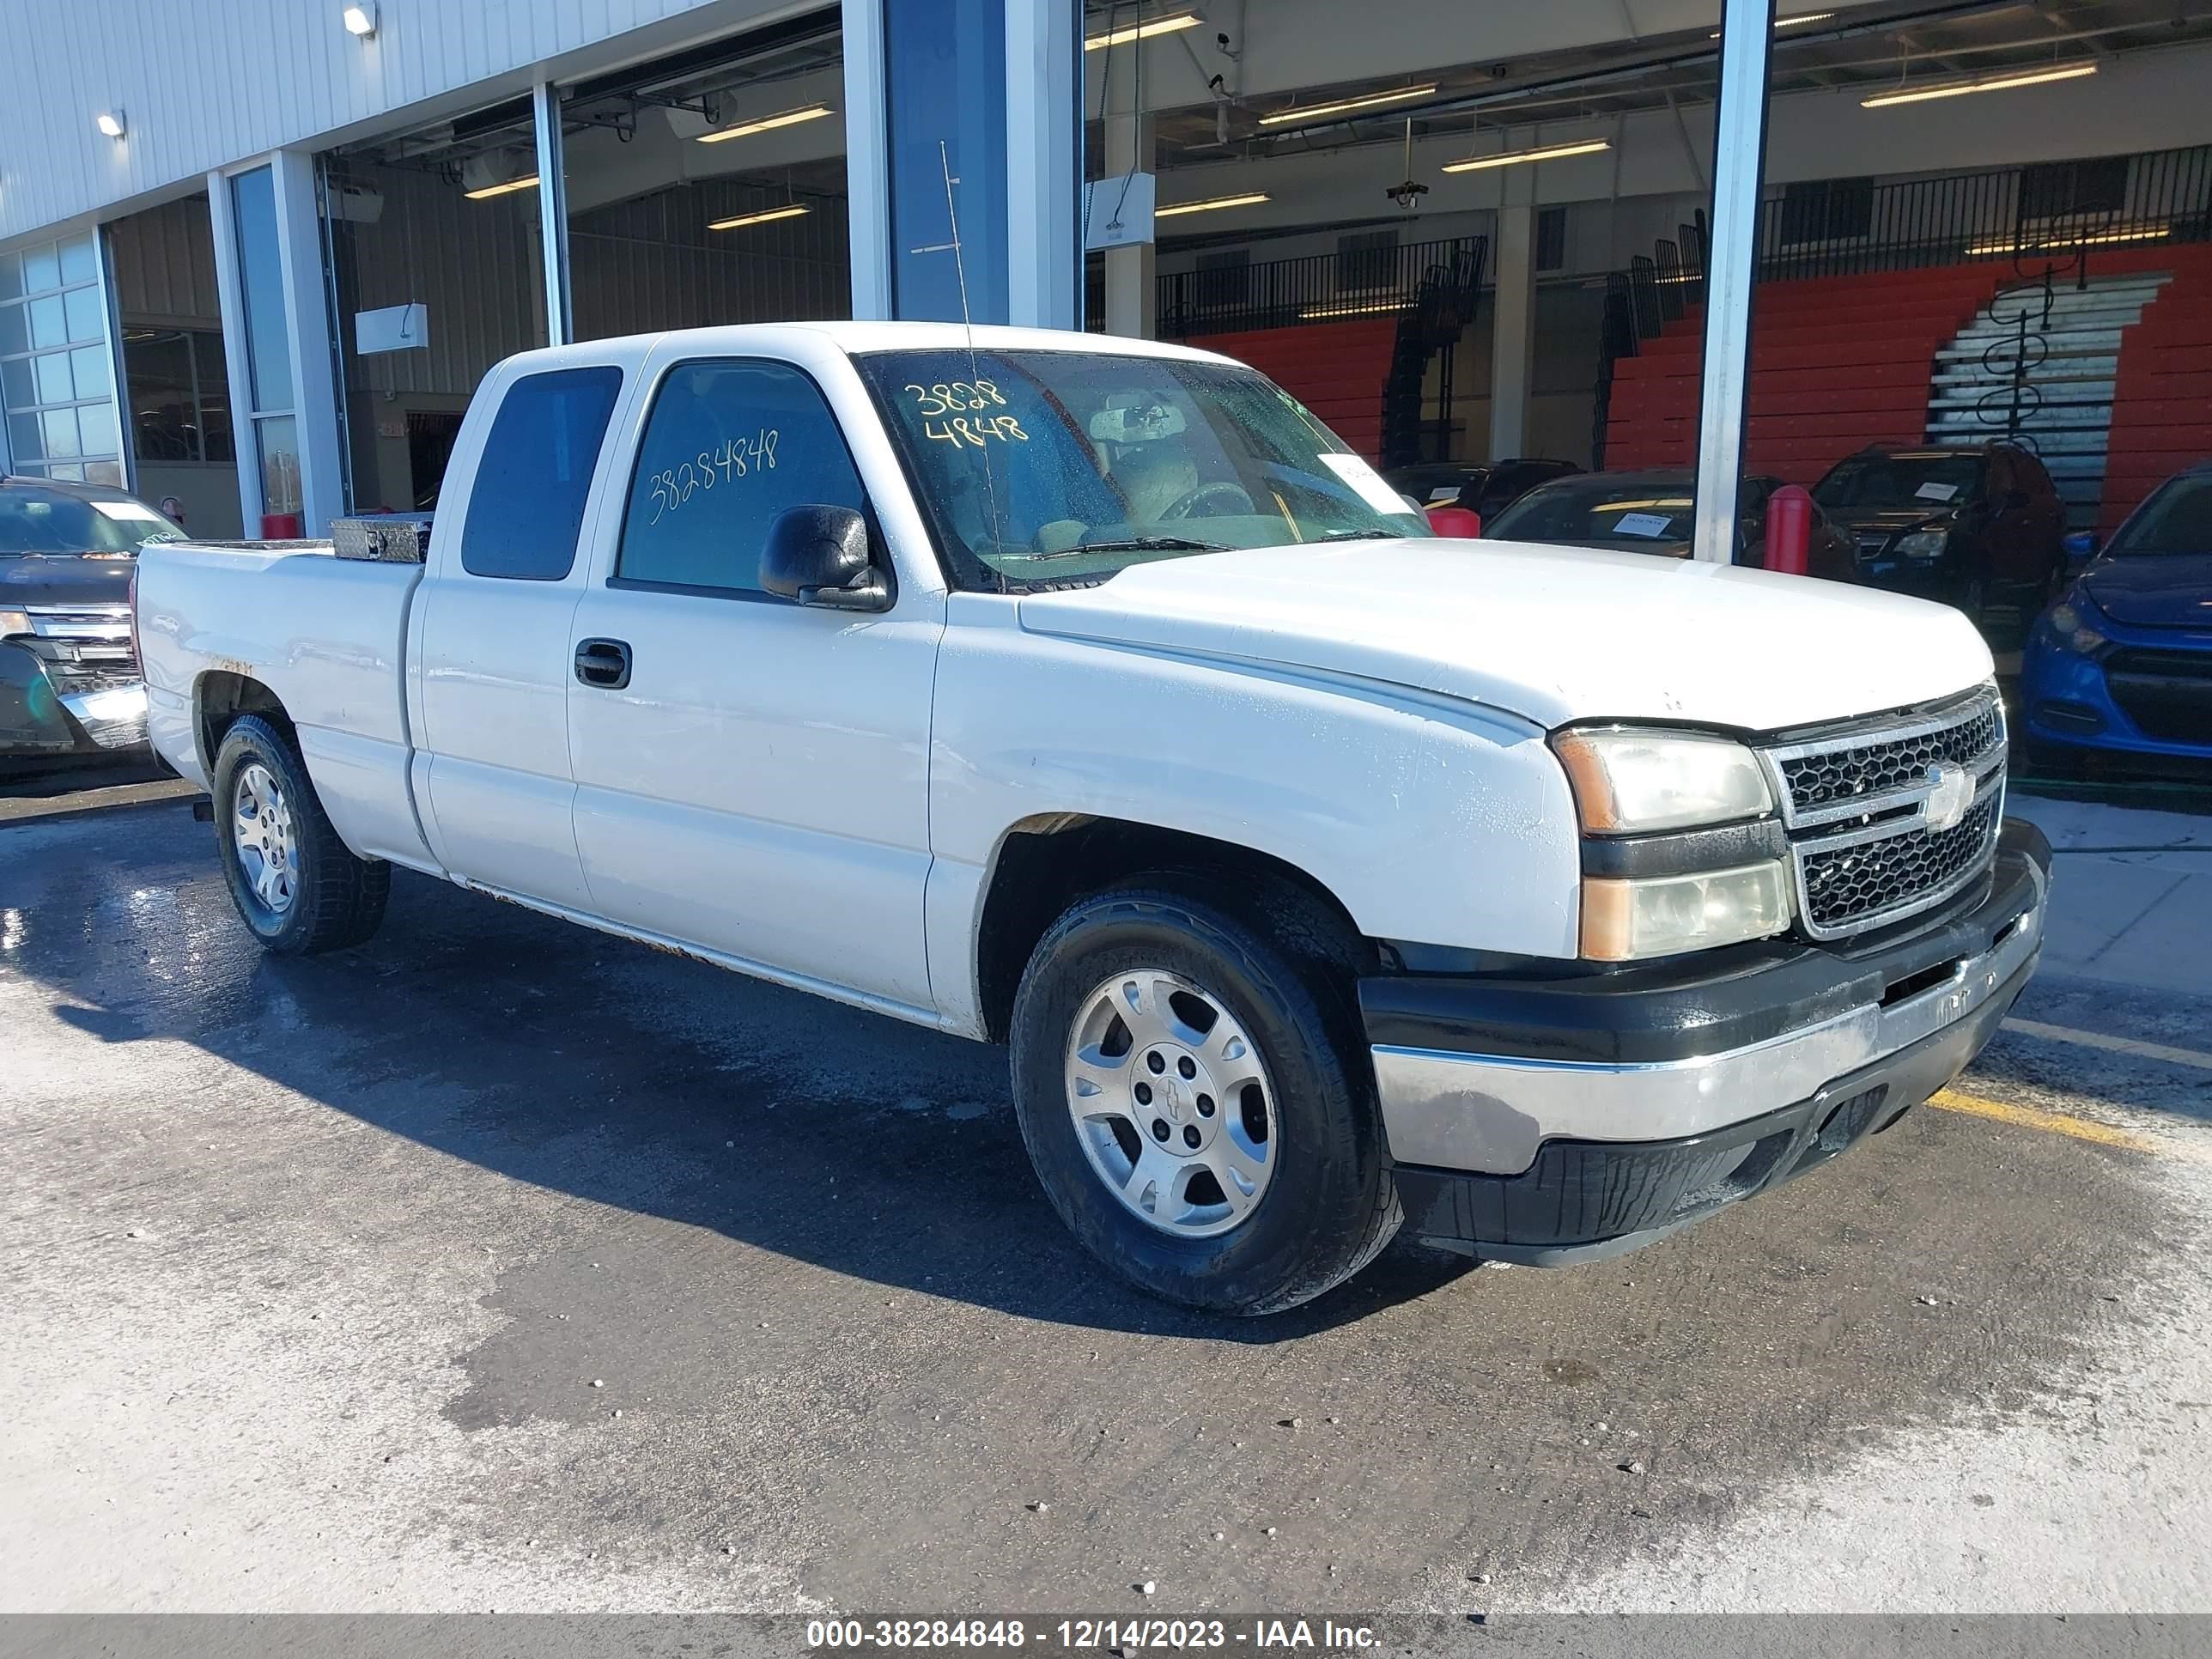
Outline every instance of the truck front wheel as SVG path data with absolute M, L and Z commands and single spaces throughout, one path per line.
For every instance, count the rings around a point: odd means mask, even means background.
M 343 844 L 324 812 L 296 749 L 287 734 L 260 716 L 246 714 L 229 726 L 219 747 L 211 780 L 219 860 L 235 908 L 264 948 L 278 954 L 306 955 L 357 944 L 372 936 L 380 923 L 389 892 L 390 865 L 358 858 Z
M 1128 885 L 1075 903 L 1036 945 L 1018 994 L 1012 1030 L 1013 1097 L 1025 1145 L 1049 1199 L 1078 1238 L 1115 1272 L 1149 1291 L 1192 1307 L 1243 1316 L 1279 1311 L 1312 1298 L 1352 1275 L 1381 1249 L 1401 1219 L 1374 1106 L 1372 1082 L 1343 986 L 1324 957 L 1280 941 L 1311 942 L 1310 915 L 1298 914 L 1302 895 L 1280 895 L 1281 928 L 1267 926 L 1268 902 L 1253 906 L 1259 926 L 1177 886 Z

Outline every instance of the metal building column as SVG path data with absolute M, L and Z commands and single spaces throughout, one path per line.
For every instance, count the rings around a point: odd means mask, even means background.
M 842 28 L 851 314 L 857 320 L 886 319 L 892 316 L 888 107 L 882 0 L 842 0 Z
M 285 313 L 289 335 L 295 416 L 299 454 L 303 530 L 310 538 L 327 535 L 331 521 L 345 512 L 331 310 L 313 156 L 304 150 L 285 150 L 271 157 Z
M 1501 205 L 1497 213 L 1497 257 L 1487 457 L 1493 461 L 1529 453 L 1527 425 L 1533 378 L 1535 216 L 1532 179 L 1526 183 L 1530 202 Z
M 1119 337 L 1150 339 L 1158 336 L 1155 244 L 1148 238 L 1143 242 L 1109 248 L 1104 252 L 1105 331 Z M 1120 181 L 1133 171 L 1151 173 L 1154 169 L 1153 123 L 1149 113 L 1109 113 L 1104 117 L 1105 168 L 1094 190 L 1110 204 Z
M 1083 91 L 1081 0 L 1036 0 L 1006 8 L 1007 119 L 1007 215 L 1011 322 L 1018 325 L 1074 330 L 1083 327 L 1080 207 L 1083 173 Z
M 533 122 L 538 180 L 538 202 L 546 311 L 547 344 L 562 346 L 575 338 L 568 251 L 562 138 L 558 89 L 550 82 L 538 82 L 532 89 Z
M 1774 0 L 1724 0 L 1713 179 L 1712 222 L 1706 261 L 1705 308 L 1693 555 L 1699 561 L 1729 563 L 1734 559 L 1747 398 L 1759 204 L 1764 171 L 1769 66 L 1775 10 Z

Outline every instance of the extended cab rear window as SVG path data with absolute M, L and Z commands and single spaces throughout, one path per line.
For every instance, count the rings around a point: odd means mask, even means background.
M 523 376 L 509 387 L 496 415 L 475 476 L 461 540 L 461 566 L 471 575 L 559 581 L 573 567 L 589 489 L 622 379 L 621 369 L 604 365 Z

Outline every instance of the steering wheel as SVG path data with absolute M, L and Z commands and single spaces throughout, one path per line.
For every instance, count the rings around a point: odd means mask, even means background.
M 1249 494 L 1232 481 L 1218 480 L 1197 485 L 1160 512 L 1159 518 L 1164 520 L 1200 516 L 1198 509 L 1211 500 L 1231 504 L 1224 508 L 1216 508 L 1205 516 L 1249 514 L 1255 511 Z

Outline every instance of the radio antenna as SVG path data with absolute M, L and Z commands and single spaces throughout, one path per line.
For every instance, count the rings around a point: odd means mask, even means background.
M 949 153 L 945 141 L 939 139 L 940 165 L 945 189 L 951 237 L 950 247 L 954 256 L 970 368 L 970 385 L 980 372 L 969 295 L 964 272 L 964 258 L 953 186 L 958 182 L 950 173 Z M 1000 539 L 1004 527 L 996 499 L 994 471 L 987 444 L 981 455 L 990 519 L 989 533 L 994 544 Z

